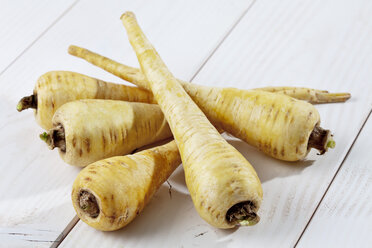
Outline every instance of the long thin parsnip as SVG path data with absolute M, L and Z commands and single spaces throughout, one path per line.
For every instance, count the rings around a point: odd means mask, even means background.
M 137 55 L 141 68 L 145 75 L 152 91 L 170 126 L 179 150 L 184 167 L 186 183 L 195 206 L 200 216 L 210 224 L 219 228 L 232 228 L 237 225 L 251 225 L 257 223 L 259 219 L 257 213 L 262 200 L 262 191 L 261 184 L 254 169 L 246 159 L 233 147 L 226 142 L 169 71 L 138 25 L 133 13 L 127 12 L 120 17 L 128 33 L 129 40 Z
M 177 147 L 174 141 L 167 144 L 139 152 L 132 155 L 113 157 L 98 161 L 84 168 L 78 175 L 74 182 L 72 192 L 72 199 L 73 205 L 79 218 L 89 225 L 97 229 L 105 231 L 110 231 L 120 229 L 132 221 L 143 209 L 157 190 L 167 179 L 178 166 L 181 161 Z
M 95 100 L 80 100 L 67 103 L 60 107 L 55 113 L 53 119 L 53 128 L 47 133 L 42 134 L 41 138 L 46 141 L 50 148 L 58 147 L 60 155 L 65 162 L 73 165 L 82 167 L 98 160 L 114 156 L 125 155 L 142 146 L 171 137 L 172 135 L 168 125 L 158 105 L 152 104 L 130 102 L 110 100 Z
M 153 96 L 145 90 L 135 87 L 110 83 L 84 75 L 78 73 L 66 71 L 52 71 L 42 75 L 37 81 L 34 90 L 33 95 L 22 98 L 17 105 L 17 110 L 20 111 L 30 108 L 35 108 L 35 117 L 38 123 L 42 128 L 47 129 L 52 128 L 52 118 L 56 110 L 65 103 L 76 100 L 83 99 L 105 99 L 120 100 L 136 102 L 154 103 Z
M 142 72 L 138 69 L 120 63 L 84 48 L 72 45 L 68 49 L 69 54 L 83 59 L 125 80 L 145 89 L 149 89 L 146 79 Z M 302 87 L 265 87 L 253 89 L 258 90 L 284 94 L 300 100 L 304 100 L 314 104 L 325 103 L 344 102 L 351 97 L 350 93 L 330 93 L 324 90 L 320 90 Z M 177 80 L 185 87 L 186 92 L 189 88 L 184 86 L 189 83 L 179 79 Z
M 335 147 L 329 131 L 321 128 L 319 114 L 315 107 L 303 101 L 297 101 L 284 95 L 256 90 L 243 90 L 231 88 L 221 88 L 201 86 L 178 80 L 197 105 L 201 108 L 211 122 L 217 127 L 226 131 L 252 145 L 274 158 L 287 161 L 295 161 L 305 158 L 311 148 L 318 149 L 322 155 L 330 147 Z M 139 69 L 126 66 L 85 49 L 70 45 L 69 53 L 86 60 L 125 80 L 144 88 L 149 88 L 147 80 Z M 318 102 L 323 101 L 337 101 L 341 99 L 346 100 L 351 95 L 347 93 L 341 93 L 341 98 L 335 94 L 313 89 L 285 87 L 268 87 L 261 90 L 268 91 L 275 91 Z
M 301 87 L 265 87 L 261 88 L 257 88 L 254 90 L 258 90 L 284 94 L 300 100 L 304 100 L 311 103 L 315 104 L 324 103 L 346 102 L 351 96 L 349 93 L 329 93 L 328 91 L 322 90 L 313 89 Z

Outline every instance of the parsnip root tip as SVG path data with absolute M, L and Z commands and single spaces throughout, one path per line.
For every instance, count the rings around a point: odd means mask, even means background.
M 68 48 L 68 53 L 72 55 L 78 54 L 77 53 L 77 47 L 74 45 L 70 45 Z
M 340 93 L 342 97 L 343 95 L 344 101 L 345 101 L 351 98 L 351 94 L 349 93 Z
M 18 102 L 17 107 L 17 111 L 20 112 L 26 109 L 31 108 L 37 109 L 37 102 L 36 95 L 29 95 L 31 96 L 26 96 L 24 97 Z
M 100 209 L 97 202 L 96 197 L 91 193 L 85 190 L 82 190 L 79 195 L 79 200 L 78 198 L 79 204 L 79 206 L 83 212 L 89 215 L 89 217 L 94 218 L 98 217 L 99 213 L 100 213 Z
M 236 204 L 229 209 L 226 214 L 226 218 L 228 222 L 235 225 L 246 226 L 250 226 L 254 225 L 258 223 L 260 219 L 259 217 L 256 213 L 256 208 L 253 202 L 249 201 L 244 201 L 246 202 L 241 202 L 237 204 Z
M 134 18 L 135 19 L 136 18 L 134 13 L 130 11 L 127 11 L 121 15 L 120 19 L 122 20 L 126 17 Z
M 351 98 L 351 94 L 349 93 L 331 93 L 325 92 L 327 93 L 316 93 L 317 102 L 320 103 L 329 103 L 344 102 Z

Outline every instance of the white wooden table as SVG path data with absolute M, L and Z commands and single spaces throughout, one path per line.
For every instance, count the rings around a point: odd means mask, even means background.
M 193 0 L 189 1 L 159 0 L 122 1 L 74 0 L 46 1 L 2 0 L 0 11 L 0 143 L 0 247 L 249 247 L 371 247 L 372 239 L 372 140 L 372 20 L 372 0 L 284 0 L 280 1 L 268 0 Z M 38 76 L 50 70 L 72 70 L 109 81 L 126 83 L 109 74 L 67 54 L 67 47 L 71 44 L 80 45 L 126 64 L 138 66 L 137 62 L 119 18 L 126 9 L 134 11 L 148 36 L 176 77 L 206 85 L 229 86 L 243 88 L 288 85 L 325 89 L 336 92 L 350 92 L 353 96 L 347 103 L 317 105 L 324 126 L 334 132 L 337 147 L 322 157 L 312 151 L 305 161 L 294 163 L 280 162 L 266 156 L 237 139 L 227 138 L 254 166 L 263 184 L 264 198 L 260 212 L 261 222 L 256 226 L 229 231 L 216 229 L 208 225 L 197 215 L 185 187 L 182 167 L 171 176 L 172 198 L 168 196 L 168 185 L 163 185 L 143 213 L 124 229 L 114 232 L 101 232 L 91 228 L 77 218 L 71 204 L 70 195 L 72 183 L 79 170 L 62 162 L 56 151 L 50 151 L 37 135 L 43 130 L 35 123 L 32 111 L 15 112 L 16 103 L 22 96 L 30 94 Z

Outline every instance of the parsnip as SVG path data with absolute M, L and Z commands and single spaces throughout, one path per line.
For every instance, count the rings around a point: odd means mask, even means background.
M 173 135 L 178 147 L 184 167 L 186 183 L 195 206 L 200 216 L 210 224 L 219 228 L 232 228 L 237 225 L 253 225 L 259 221 L 257 213 L 262 200 L 262 191 L 261 184 L 254 169 L 246 159 L 233 147 L 226 142 L 169 71 L 138 25 L 133 13 L 127 11 L 121 18 L 127 31 L 130 42 L 136 53 L 142 70 L 146 76 L 150 87 L 171 128 Z
M 284 95 L 261 91 L 276 91 L 317 102 L 347 100 L 351 95 L 347 93 L 328 93 L 324 91 L 303 88 L 281 87 L 270 87 L 254 90 L 243 90 L 231 88 L 221 88 L 201 86 L 178 80 L 197 105 L 201 108 L 211 122 L 218 128 L 222 129 L 252 145 L 274 158 L 287 161 L 296 161 L 305 158 L 311 148 L 318 149 L 322 155 L 329 148 L 333 148 L 335 144 L 330 134 L 329 130 L 325 130 L 320 127 L 320 117 L 315 107 L 308 103 L 291 98 Z M 83 48 L 70 46 L 69 53 L 84 59 L 121 78 L 144 88 L 149 88 L 147 80 L 139 69 L 126 66 Z
M 145 89 L 149 89 L 147 83 L 146 79 L 142 72 L 139 69 L 124 65 L 87 49 L 72 45 L 68 49 L 69 54 L 83 59 L 125 80 Z M 258 90 L 271 92 L 284 94 L 300 100 L 304 100 L 314 104 L 325 103 L 344 102 L 351 97 L 350 93 L 330 93 L 324 90 L 320 90 L 302 87 L 265 87 L 253 89 Z M 187 82 L 177 79 L 184 86 L 186 91 L 188 92 Z M 199 87 L 196 84 L 195 87 Z
M 350 93 L 329 93 L 328 91 L 322 90 L 313 89 L 301 87 L 265 87 L 261 88 L 254 89 L 257 90 L 266 91 L 275 93 L 279 93 L 287 95 L 300 100 L 304 100 L 313 104 L 326 103 L 345 102 L 351 97 Z
M 139 152 L 132 155 L 113 157 L 98 161 L 89 165 L 80 172 L 74 182 L 72 192 L 72 199 L 73 205 L 79 218 L 89 225 L 99 230 L 108 231 L 116 230 L 123 227 L 129 223 L 140 213 L 159 187 L 163 184 L 181 162 L 177 147 L 174 141 L 167 144 Z
M 73 72 L 65 71 L 52 71 L 41 76 L 37 81 L 33 95 L 24 97 L 20 100 L 17 106 L 17 111 L 22 111 L 29 108 L 34 108 L 36 120 L 42 128 L 47 129 L 52 128 L 52 118 L 56 110 L 62 105 L 67 102 L 82 99 L 106 99 L 130 101 L 135 102 L 156 103 L 151 92 L 141 88 L 105 82 L 88 76 Z M 286 94 L 299 99 L 308 99 L 306 100 L 316 99 L 316 101 L 332 101 L 336 98 L 329 99 L 328 96 L 338 94 L 324 93 L 317 90 L 296 87 L 289 89 L 282 87 L 268 87 L 262 89 L 265 90 Z M 95 54 L 85 49 L 74 47 L 70 49 L 78 56 L 89 58 L 101 65 L 101 63 L 105 64 L 104 67 L 116 72 L 120 71 L 120 66 L 126 67 L 97 54 Z M 141 76 L 136 80 L 137 76 L 129 76 L 130 81 L 138 83 L 143 75 L 134 73 Z M 138 69 L 132 68 L 132 70 L 140 71 Z M 124 75 L 128 75 L 129 71 Z
M 47 129 L 52 128 L 52 118 L 56 110 L 65 103 L 80 99 L 106 99 L 130 101 L 139 102 L 154 103 L 152 95 L 145 90 L 129 86 L 110 83 L 84 75 L 78 73 L 66 71 L 51 71 L 43 75 L 38 79 L 34 89 L 33 95 L 22 98 L 17 105 L 17 110 L 21 111 L 28 108 L 35 108 L 35 117 L 38 123 L 42 128 Z
M 172 135 L 168 125 L 159 107 L 153 104 L 138 103 L 112 100 L 95 100 L 90 99 L 70 102 L 63 105 L 55 112 L 53 119 L 53 128 L 47 133 L 42 134 L 41 138 L 46 141 L 51 149 L 58 146 L 60 155 L 65 162 L 77 166 L 85 166 L 93 162 L 106 158 L 119 155 L 125 155 L 142 146 L 171 137 Z

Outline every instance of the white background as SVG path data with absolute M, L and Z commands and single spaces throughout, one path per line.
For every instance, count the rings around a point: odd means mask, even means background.
M 118 1 L 78 0 L 50 1 L 2 0 L 0 11 L 0 167 L 0 247 L 88 247 L 294 247 L 370 247 L 372 240 L 372 200 L 371 149 L 372 121 L 369 117 L 372 106 L 372 0 L 284 0 L 280 1 L 268 0 L 224 0 L 186 1 L 160 0 Z M 57 151 L 50 151 L 37 135 L 43 130 L 35 123 L 32 111 L 18 113 L 15 109 L 17 102 L 22 96 L 30 94 L 38 77 L 49 70 L 72 70 L 105 80 L 120 83 L 125 82 L 83 61 L 68 55 L 66 50 L 70 44 L 80 45 L 128 65 L 139 66 L 119 17 L 126 10 L 134 11 L 145 32 L 175 76 L 204 85 L 236 87 L 246 89 L 267 86 L 302 86 L 338 92 L 349 92 L 353 95 L 349 102 L 316 106 L 320 113 L 323 127 L 331 129 L 335 136 L 336 148 L 321 157 L 312 151 L 305 161 L 295 163 L 281 162 L 268 157 L 239 140 L 227 137 L 229 141 L 253 164 L 263 184 L 264 198 L 260 211 L 261 221 L 256 226 L 231 230 L 218 230 L 205 223 L 196 213 L 185 186 L 181 167 L 171 176 L 172 198 L 169 197 L 167 184 L 163 185 L 148 206 L 130 225 L 116 232 L 99 232 L 77 219 L 70 200 L 72 182 L 80 169 L 65 164 L 59 157 Z

